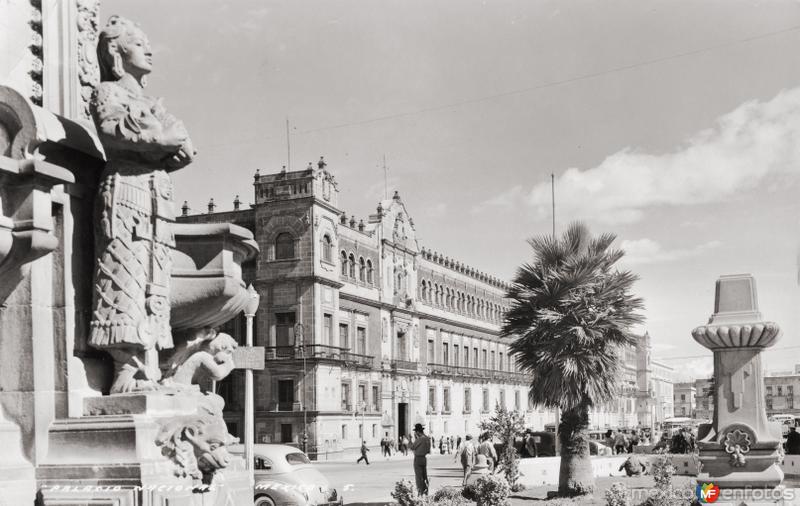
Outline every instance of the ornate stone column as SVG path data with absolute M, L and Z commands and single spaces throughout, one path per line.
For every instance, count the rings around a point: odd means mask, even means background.
M 776 487 L 783 481 L 783 473 L 778 464 L 781 435 L 780 427 L 767 420 L 761 354 L 762 350 L 774 344 L 782 334 L 777 324 L 763 320 L 758 308 L 755 280 L 751 274 L 722 276 L 716 283 L 715 309 L 707 325 L 699 326 L 692 331 L 693 339 L 714 352 L 714 377 L 716 389 L 713 422 L 701 426 L 698 436 L 701 466 L 698 482 L 712 482 L 721 488 Z

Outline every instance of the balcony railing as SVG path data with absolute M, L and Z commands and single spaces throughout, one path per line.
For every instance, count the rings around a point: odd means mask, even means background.
M 418 371 L 418 363 L 413 361 L 403 360 L 391 360 L 391 368 L 394 370 Z
M 491 380 L 525 384 L 530 381 L 530 376 L 524 373 L 519 372 L 491 370 L 479 368 L 457 366 L 433 363 L 428 363 L 427 368 L 428 374 L 435 375 L 444 375 L 458 377 L 478 379 L 491 379 Z
M 265 348 L 265 356 L 266 360 L 302 360 L 304 357 L 308 360 L 329 360 L 345 362 L 359 367 L 372 368 L 374 365 L 374 356 L 355 353 L 351 353 L 350 349 L 326 345 L 313 344 L 302 346 L 274 346 Z

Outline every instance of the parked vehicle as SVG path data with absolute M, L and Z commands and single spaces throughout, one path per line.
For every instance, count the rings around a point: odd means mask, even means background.
M 287 504 L 294 504 L 300 506 L 342 506 L 343 498 L 309 459 L 306 454 L 292 446 L 279 444 L 254 444 L 254 474 L 255 478 L 254 495 L 254 506 L 273 506 Z M 244 445 L 234 445 L 230 447 L 231 454 L 244 456 Z

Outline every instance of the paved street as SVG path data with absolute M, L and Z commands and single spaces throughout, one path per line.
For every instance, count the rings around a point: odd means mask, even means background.
M 357 465 L 354 458 L 347 461 L 318 463 L 319 468 L 335 487 L 344 494 L 345 504 L 383 504 L 392 501 L 390 494 L 396 482 L 403 478 L 414 479 L 411 456 L 393 456 L 389 461 L 370 451 L 370 465 L 366 466 L 363 462 Z M 437 454 L 428 456 L 428 471 L 432 491 L 444 485 L 460 485 L 462 474 L 460 466 L 453 461 L 454 455 L 441 455 Z

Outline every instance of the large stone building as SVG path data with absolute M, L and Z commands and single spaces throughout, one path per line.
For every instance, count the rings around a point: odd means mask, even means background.
M 477 433 L 477 424 L 500 404 L 524 413 L 527 425 L 540 431 L 556 420 L 553 412 L 528 405 L 527 395 L 529 378 L 519 372 L 508 352 L 508 342 L 499 337 L 500 325 L 507 306 L 505 282 L 451 258 L 421 247 L 417 240 L 414 222 L 399 194 L 379 203 L 375 213 L 364 219 L 346 216 L 339 204 L 338 184 L 322 159 L 314 168 L 254 176 L 255 204 L 244 210 L 236 199 L 233 211 L 218 212 L 211 202 L 208 213 L 189 215 L 186 205 L 180 222 L 232 222 L 252 230 L 262 251 L 257 261 L 243 265 L 244 277 L 258 289 L 262 302 L 255 319 L 255 345 L 266 347 L 267 370 L 255 374 L 255 429 L 258 442 L 288 442 L 302 444 L 306 434 L 308 452 L 328 455 L 359 446 L 362 440 L 374 445 L 381 437 L 407 434 L 415 423 L 423 423 L 433 435 Z M 620 398 L 592 411 L 592 425 L 599 429 L 650 425 L 672 415 L 671 380 L 667 399 L 664 366 L 650 359 L 649 335 L 638 346 L 625 352 Z M 227 401 L 226 417 L 232 433 L 240 436 L 243 426 L 243 376 L 234 373 L 217 387 Z M 225 330 L 241 340 L 245 334 L 242 318 L 229 324 Z
M 527 410 L 527 380 L 509 357 L 507 342 L 499 338 L 499 326 L 506 308 L 505 282 L 446 256 L 420 247 L 411 216 L 398 193 L 379 203 L 375 213 L 365 219 L 347 218 L 339 206 L 337 182 L 322 160 L 315 168 L 255 176 L 255 205 L 246 209 L 181 217 L 184 222 L 230 221 L 253 230 L 262 252 L 256 263 L 244 266 L 244 276 L 254 284 L 262 299 L 255 321 L 255 344 L 266 347 L 267 367 L 255 380 L 255 428 L 257 442 L 300 442 L 306 434 L 309 452 L 335 453 L 366 440 L 371 445 L 387 433 L 393 437 L 408 433 L 415 423 L 423 423 L 433 435 L 475 433 L 480 420 L 499 403 L 513 409 Z M 242 425 L 241 378 L 234 375 L 220 385 L 220 391 L 228 400 L 227 419 L 233 434 L 240 434 Z M 243 325 L 238 321 L 227 330 L 241 336 Z

